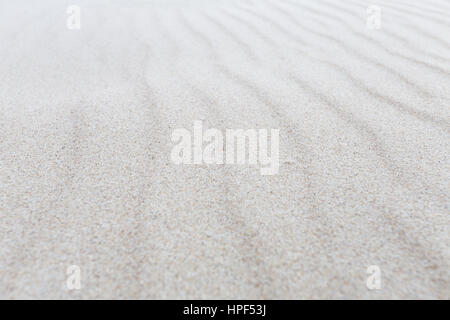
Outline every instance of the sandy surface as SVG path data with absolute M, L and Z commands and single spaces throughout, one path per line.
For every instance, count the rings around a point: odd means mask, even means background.
M 370 2 L 351 0 L 158 1 L 152 0 L 6 1 L 0 3 L 0 298 L 291 298 L 450 298 L 450 218 L 449 214 L 450 148 L 450 2 L 442 0 L 400 1 L 375 1 L 382 9 L 382 29 L 373 31 L 366 27 L 366 9 Z M 280 128 L 280 174 L 261 177 L 258 167 L 242 165 L 178 166 L 170 160 L 171 132 L 176 128 L 190 128 L 197 119 L 204 119 L 205 126 L 216 128 Z M 66 7 L 72 3 L 81 6 L 81 30 L 66 29 Z M 382 289 L 370 291 L 366 286 L 367 266 L 378 265 L 381 271 Z M 71 264 L 81 267 L 81 290 L 68 291 L 66 270 Z

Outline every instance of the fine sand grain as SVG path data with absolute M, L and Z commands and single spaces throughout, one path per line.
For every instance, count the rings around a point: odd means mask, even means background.
M 449 214 L 450 148 L 450 2 L 443 0 L 393 0 L 375 1 L 382 10 L 380 30 L 370 30 L 366 25 L 368 1 L 346 0 L 191 0 L 74 0 L 0 1 L 0 298 L 66 298 L 185 298 L 234 299 L 385 298 L 450 298 L 450 218 Z M 175 165 L 170 159 L 171 134 L 175 128 L 191 129 L 195 119 L 212 129 L 280 128 L 280 167 L 278 175 L 261 176 L 258 167 L 243 165 Z M 80 266 L 82 290 L 68 291 L 66 269 L 71 265 Z M 75 4 L 81 8 L 81 30 L 68 30 L 66 7 Z M 367 268 L 373 264 L 381 269 L 381 289 L 371 291 L 366 287 Z

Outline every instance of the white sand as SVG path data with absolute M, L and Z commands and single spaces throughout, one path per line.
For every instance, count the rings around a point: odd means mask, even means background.
M 366 29 L 366 1 L 349 0 L 157 1 L 134 0 L 0 1 L 0 298 L 272 298 L 276 299 L 333 298 L 450 298 L 450 219 L 449 215 L 450 147 L 450 2 L 442 0 L 375 1 L 382 9 L 382 30 Z M 205 126 L 217 128 L 280 128 L 280 170 L 277 176 L 261 176 L 257 167 L 229 165 L 177 166 L 170 161 L 170 133 L 176 128 L 190 128 L 196 119 L 205 119 Z M 66 7 L 72 3 L 81 6 L 81 30 L 66 29 Z M 82 290 L 69 291 L 66 287 L 66 267 L 80 265 Z M 367 266 L 379 265 L 382 275 L 382 289 L 371 291 L 366 287 Z

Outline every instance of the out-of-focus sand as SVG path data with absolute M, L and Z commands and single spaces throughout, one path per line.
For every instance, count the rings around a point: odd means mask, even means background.
M 366 1 L 345 0 L 163 1 L 126 0 L 32 1 L 0 1 L 0 298 L 237 298 L 299 299 L 310 298 L 449 298 L 450 224 L 449 212 L 450 150 L 450 3 L 443 0 L 415 1 L 376 1 L 382 9 L 382 30 L 366 29 Z M 204 119 L 204 126 L 218 128 L 280 128 L 280 174 L 262 177 L 257 167 L 225 165 L 179 166 L 170 162 L 171 134 L 175 128 L 192 128 L 193 120 Z M 82 272 L 81 291 L 66 290 L 66 267 L 78 264 Z M 66 29 L 66 7 L 72 3 L 81 6 L 81 31 Z M 367 266 L 378 265 L 382 273 L 382 289 L 373 291 L 366 289 Z

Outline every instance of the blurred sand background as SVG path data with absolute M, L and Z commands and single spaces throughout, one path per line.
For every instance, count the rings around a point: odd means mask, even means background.
M 271 0 L 166 1 L 142 0 L 0 1 L 0 298 L 50 299 L 111 298 L 235 299 L 384 298 L 450 298 L 450 223 L 449 212 L 450 150 L 450 2 L 442 0 L 403 1 Z M 242 165 L 182 166 L 170 161 L 171 133 L 176 128 L 192 128 L 193 121 L 200 119 L 210 128 L 280 128 L 280 174 L 261 177 L 258 167 Z M 366 28 L 367 8 L 372 3 L 382 8 L 381 30 Z M 66 270 L 71 264 L 80 266 L 82 290 L 68 291 Z M 67 6 L 74 4 L 81 7 L 81 30 L 66 29 Z M 366 269 L 373 264 L 381 268 L 382 289 L 368 291 Z

